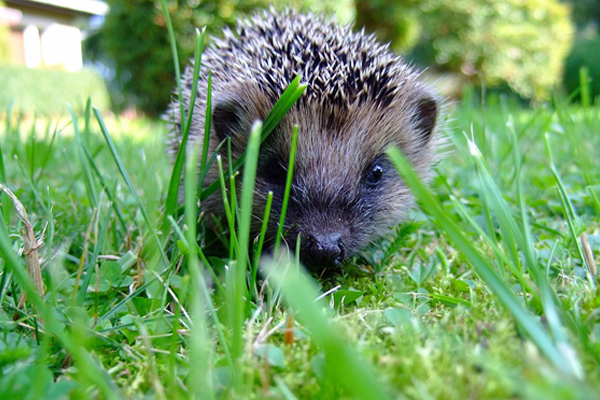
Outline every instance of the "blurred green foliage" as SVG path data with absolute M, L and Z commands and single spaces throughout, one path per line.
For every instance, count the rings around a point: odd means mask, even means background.
M 593 70 L 597 62 L 589 65 L 591 54 L 596 54 L 588 43 L 579 39 L 576 44 L 584 47 L 582 51 L 574 50 L 565 73 L 565 61 L 573 41 L 574 27 L 568 10 L 573 8 L 573 17 L 579 28 L 600 22 L 600 3 L 596 0 L 510 0 L 327 0 L 323 1 L 311 0 L 167 0 L 177 39 L 181 69 L 185 67 L 193 53 L 195 29 L 206 26 L 210 36 L 219 36 L 224 25 L 232 25 L 243 16 L 270 5 L 279 8 L 291 7 L 300 11 L 334 13 L 341 22 L 348 23 L 356 13 L 356 28 L 366 27 L 367 31 L 375 31 L 381 40 L 391 42 L 392 47 L 420 64 L 456 74 L 468 81 L 490 87 L 509 88 L 523 97 L 544 100 L 563 80 L 568 90 L 572 90 L 574 82 L 578 82 L 578 73 L 571 72 L 583 65 L 590 67 L 592 79 L 598 80 Z M 115 74 L 109 81 L 114 109 L 119 110 L 133 105 L 152 117 L 160 115 L 170 100 L 175 86 L 172 56 L 164 18 L 158 0 L 108 0 L 111 10 L 100 32 L 88 40 L 85 47 L 88 58 L 103 62 Z
M 600 37 L 596 34 L 587 36 L 581 35 L 576 39 L 573 48 L 566 61 L 566 66 L 563 81 L 564 89 L 569 93 L 575 93 L 580 87 L 580 77 L 579 73 L 582 68 L 586 68 L 588 72 L 590 81 L 589 84 L 590 90 L 590 94 L 593 98 L 600 95 Z
M 103 62 L 113 69 L 115 74 L 113 96 L 114 107 L 120 110 L 132 104 L 152 116 L 159 114 L 168 102 L 174 84 L 173 64 L 165 20 L 161 13 L 159 1 L 149 0 L 134 0 L 125 2 L 117 0 L 109 0 L 110 11 L 100 32 L 86 42 L 86 51 L 90 57 Z M 216 2 L 205 2 L 201 8 L 196 0 L 196 8 L 201 10 L 193 13 L 192 1 L 168 1 L 180 48 L 180 64 L 192 54 L 195 22 L 197 26 L 219 24 L 223 21 L 212 17 L 212 13 L 217 6 Z
M 583 67 L 587 70 L 589 82 L 588 83 L 591 98 L 600 96 L 600 1 L 596 0 L 566 0 L 572 10 L 572 18 L 578 28 L 578 32 L 571 51 L 566 61 L 565 72 L 563 78 L 563 84 L 564 88 L 568 94 L 577 93 L 576 100 L 580 99 L 579 92 L 581 81 L 580 72 Z
M 88 57 L 102 62 L 114 70 L 115 74 L 112 84 L 113 104 L 117 110 L 134 105 L 151 117 L 160 115 L 165 109 L 170 100 L 175 84 L 175 77 L 171 50 L 165 22 L 159 0 L 131 0 L 126 2 L 119 0 L 108 0 L 110 11 L 100 32 L 86 42 L 86 50 Z M 335 12 L 343 18 L 348 19 L 349 11 L 352 7 L 351 0 L 302 1 L 232 0 L 166 0 L 172 20 L 178 45 L 180 66 L 183 69 L 193 54 L 195 39 L 195 29 L 206 26 L 210 36 L 219 34 L 224 25 L 232 25 L 244 15 L 272 5 L 278 8 L 290 6 L 302 11 L 311 10 L 328 13 Z
M 395 49 L 406 50 L 414 45 L 413 53 L 416 59 L 426 65 L 437 64 L 444 70 L 459 73 L 476 82 L 483 81 L 489 86 L 507 85 L 524 98 L 545 99 L 559 82 L 563 72 L 564 62 L 571 45 L 574 29 L 569 17 L 569 7 L 556 0 L 409 0 L 401 3 L 394 0 L 357 0 L 358 22 L 371 31 L 377 31 L 384 40 L 391 40 Z M 402 19 L 410 20 L 400 32 L 388 29 L 389 26 L 402 26 Z M 421 32 L 418 41 L 406 32 Z M 415 23 L 417 27 L 408 27 Z
M 596 28 L 600 28 L 600 1 L 596 0 L 569 0 L 567 1 L 572 11 L 572 18 L 579 28 L 584 28 L 592 24 L 596 26 Z
M 393 48 L 400 53 L 404 53 L 415 47 L 418 43 L 422 30 L 422 25 L 419 21 L 421 12 L 417 6 L 419 2 L 418 0 L 395 1 L 391 0 L 356 0 L 356 16 L 355 27 L 360 28 L 364 27 L 369 31 L 376 31 L 379 39 L 390 43 Z
M 15 101 L 15 108 L 22 112 L 48 116 L 67 113 L 65 103 L 69 102 L 75 107 L 85 104 L 88 97 L 92 97 L 94 106 L 106 111 L 109 107 L 109 98 L 105 82 L 97 73 L 85 69 L 76 73 L 50 69 L 30 69 L 24 66 L 0 65 L 0 110 L 6 110 L 11 101 Z

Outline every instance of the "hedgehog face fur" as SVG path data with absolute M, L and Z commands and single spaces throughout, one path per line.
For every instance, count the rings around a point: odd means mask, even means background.
M 272 10 L 239 24 L 235 32 L 225 29 L 224 36 L 205 51 L 190 135 L 190 146 L 201 145 L 204 130 L 208 71 L 212 70 L 212 123 L 209 154 L 227 137 L 231 138 L 233 156 L 236 160 L 244 151 L 253 120 L 264 120 L 283 91 L 297 74 L 308 84 L 307 90 L 261 147 L 255 189 L 253 233 L 259 233 L 268 191 L 274 193 L 268 237 L 275 237 L 282 202 L 294 124 L 300 127 L 290 200 L 284 228 L 288 242 L 293 243 L 299 233 L 302 242 L 301 259 L 309 266 L 327 267 L 335 265 L 359 251 L 372 240 L 388 233 L 390 228 L 401 222 L 413 203 L 413 197 L 383 152 L 392 143 L 402 149 L 422 178 L 427 179 L 437 143 L 436 127 L 438 100 L 426 85 L 420 83 L 418 74 L 371 35 L 356 33 L 314 15 L 299 15 L 293 12 L 277 13 Z M 183 105 L 188 112 L 194 67 L 189 65 L 183 77 Z M 221 196 L 213 195 L 201 205 L 206 215 L 222 213 L 223 208 Z M 179 105 L 175 100 L 169 111 L 172 121 L 179 121 Z M 172 149 L 178 146 L 178 126 L 174 123 Z M 209 184 L 219 177 L 214 167 L 205 181 Z

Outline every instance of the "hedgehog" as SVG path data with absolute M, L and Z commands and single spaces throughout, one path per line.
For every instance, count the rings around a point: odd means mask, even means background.
M 291 11 L 277 12 L 271 9 L 240 22 L 234 29 L 225 28 L 222 39 L 215 39 L 204 51 L 192 119 L 189 146 L 203 146 L 208 73 L 212 71 L 212 121 L 209 142 L 209 155 L 217 151 L 226 159 L 228 151 L 220 144 L 230 138 L 232 157 L 234 161 L 244 154 L 253 122 L 265 119 L 282 92 L 298 74 L 307 85 L 307 89 L 261 146 L 254 192 L 252 232 L 256 237 L 260 231 L 268 193 L 273 192 L 272 207 L 268 223 L 267 240 L 273 240 L 277 232 L 286 180 L 293 128 L 299 126 L 297 150 L 284 232 L 286 241 L 293 244 L 300 237 L 300 258 L 312 270 L 336 269 L 345 260 L 360 253 L 368 244 L 392 232 L 391 228 L 404 221 L 415 200 L 384 152 L 390 144 L 399 147 L 423 180 L 429 180 L 439 141 L 437 130 L 440 99 L 430 87 L 421 81 L 419 72 L 370 34 L 339 25 L 325 17 Z M 168 112 L 172 122 L 171 149 L 176 150 L 180 142 L 179 112 L 181 104 L 188 115 L 194 71 L 193 60 L 182 76 L 183 98 L 173 100 Z M 216 193 L 202 202 L 201 209 L 208 221 L 223 214 L 223 199 Z M 213 165 L 205 180 L 206 186 L 218 178 L 218 169 Z

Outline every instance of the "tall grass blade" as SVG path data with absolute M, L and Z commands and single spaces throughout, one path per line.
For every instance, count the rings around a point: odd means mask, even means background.
M 76 301 L 76 305 L 82 306 L 87 295 L 87 289 L 90 284 L 94 269 L 97 263 L 99 255 L 104 251 L 104 244 L 106 239 L 110 222 L 110 214 L 111 209 L 109 208 L 107 213 L 100 222 L 100 229 L 95 242 L 94 250 L 92 256 L 88 262 L 84 277 L 79 287 L 76 286 L 74 290 L 77 292 Z M 100 214 L 100 206 L 98 209 L 98 218 Z M 87 251 L 87 248 L 82 250 Z
M 306 90 L 308 84 L 300 84 L 301 78 L 299 74 L 288 86 L 279 99 L 265 120 L 261 137 L 261 144 L 267 137 L 273 131 L 284 116 Z M 219 182 L 215 181 L 200 193 L 198 197 L 203 200 L 217 191 L 219 187 Z M 234 163 L 232 171 L 226 172 L 226 175 L 238 171 L 243 164 L 245 159 L 245 153 Z
M 162 244 L 152 223 L 144 205 L 135 188 L 132 181 L 123 164 L 118 154 L 115 146 L 105 125 L 99 110 L 94 107 L 94 113 L 103 135 L 109 147 L 109 149 L 120 173 L 137 204 L 147 227 L 155 241 L 156 247 L 159 252 L 166 269 L 169 265 L 169 263 L 163 249 Z
M 252 128 L 246 153 L 246 161 L 243 176 L 243 181 L 240 205 L 240 217 L 238 227 L 238 245 L 237 260 L 232 266 L 232 281 L 228 283 L 228 309 L 232 331 L 232 357 L 238 361 L 242 354 L 244 342 L 243 334 L 245 309 L 244 300 L 248 294 L 246 280 L 249 251 L 250 233 L 254 187 L 260 144 L 262 126 L 261 122 L 256 122 Z M 237 374 L 237 381 L 242 377 Z M 241 389 L 240 382 L 237 389 Z
M 0 183 L 7 184 L 7 180 L 2 143 L 5 139 L 10 133 L 11 129 L 12 109 L 14 102 L 15 101 L 11 99 L 8 105 L 6 113 L 5 129 L 4 136 L 3 140 L 0 140 Z M 10 202 L 6 194 L 2 192 L 0 195 L 0 210 L 3 214 L 5 220 L 8 221 L 10 220 L 9 210 L 10 206 Z
M 189 102 L 190 107 L 187 116 L 183 113 L 183 99 L 181 91 L 181 84 L 178 77 L 179 102 L 182 110 L 181 119 L 181 130 L 182 138 L 172 170 L 166 201 L 165 218 L 163 225 L 163 231 L 167 231 L 169 223 L 166 217 L 170 215 L 175 215 L 177 208 L 181 177 L 186 153 L 189 134 L 195 106 L 202 55 L 204 47 L 205 35 L 206 30 L 204 28 L 201 34 L 199 30 L 196 30 L 196 42 L 193 81 L 191 95 Z M 164 0 L 162 0 L 162 4 L 164 5 Z M 170 38 L 174 41 L 174 37 Z
M 581 374 L 566 357 L 562 350 L 558 348 L 536 318 L 527 310 L 514 294 L 511 289 L 498 275 L 487 259 L 464 234 L 458 226 L 447 214 L 419 178 L 409 162 L 399 150 L 392 147 L 387 150 L 388 156 L 416 197 L 424 210 L 430 215 L 437 226 L 445 232 L 447 236 L 462 253 L 499 301 L 503 304 L 530 339 L 538 348 L 554 365 L 558 369 L 577 378 Z
M 182 99 L 181 72 L 179 63 L 179 59 L 176 40 L 172 23 L 166 2 L 166 0 L 160 0 L 162 11 L 165 18 L 166 23 L 172 52 L 172 58 L 173 60 L 179 99 Z M 183 102 L 180 102 L 180 115 L 182 119 L 182 127 L 183 125 L 184 111 L 184 107 Z
M 230 235 L 230 240 L 228 244 L 229 250 L 229 258 L 234 260 L 237 247 L 236 245 L 237 241 L 237 234 L 235 230 L 235 216 L 236 209 L 230 204 L 230 199 L 227 194 L 227 186 L 224 173 L 221 156 L 217 156 L 217 163 L 219 174 L 219 179 L 226 219 Z
M 208 75 L 207 82 L 206 103 L 205 118 L 205 122 L 203 142 L 202 152 L 200 164 L 201 168 L 200 173 L 201 178 L 198 184 L 199 187 L 202 187 L 205 173 L 208 167 L 207 163 L 209 143 L 210 139 L 210 133 L 212 121 L 212 71 L 209 70 Z
M 213 388 L 213 383 L 211 359 L 212 352 L 210 346 L 211 340 L 207 331 L 208 324 L 205 315 L 206 304 L 204 303 L 202 293 L 207 289 L 201 271 L 197 251 L 196 229 L 198 217 L 198 208 L 196 196 L 196 184 L 195 179 L 198 169 L 198 156 L 197 151 L 193 151 L 188 160 L 184 178 L 184 193 L 185 219 L 187 227 L 186 237 L 189 250 L 188 257 L 189 267 L 192 279 L 193 287 L 191 298 L 193 326 L 190 341 L 191 351 L 189 385 L 196 398 L 207 399 L 215 399 L 215 394 Z
M 323 310 L 327 308 L 323 300 L 315 301 L 318 297 L 316 286 L 309 276 L 301 272 L 298 265 L 271 265 L 266 266 L 272 280 L 280 290 L 284 299 L 295 312 L 296 318 L 309 329 L 315 341 L 325 354 L 326 372 L 333 385 L 343 387 L 355 398 L 370 400 L 380 400 L 391 399 L 390 392 L 378 378 L 372 366 L 357 353 L 335 324 L 330 319 Z
M 12 99 L 7 107 L 6 114 L 5 126 L 4 137 L 6 138 L 10 134 L 11 128 L 12 112 L 12 108 L 14 103 Z M 0 140 L 0 178 L 2 181 L 2 183 L 7 183 L 6 176 L 6 171 L 4 161 L 4 156 L 2 146 L 2 142 L 5 140 Z
M 234 364 L 231 353 L 230 348 L 221 324 L 217 309 L 210 294 L 208 286 L 203 274 L 199 274 L 198 281 L 202 288 L 201 292 L 204 298 L 203 300 L 211 316 L 212 321 L 224 353 L 228 365 L 233 371 L 234 367 Z M 195 242 L 189 243 L 186 236 L 182 231 L 176 221 L 171 216 L 169 219 L 176 234 L 188 248 Z M 213 272 L 206 257 L 196 243 L 196 251 L 208 272 Z M 225 293 L 225 290 L 217 280 L 214 282 L 221 293 Z
M 549 328 L 560 352 L 562 351 L 567 361 L 571 363 L 571 368 L 579 378 L 583 377 L 583 371 L 580 363 L 575 356 L 575 352 L 570 345 L 565 334 L 565 325 L 562 319 L 564 312 L 562 312 L 561 305 L 555 292 L 552 287 L 548 277 L 535 256 L 535 251 L 529 221 L 529 216 L 527 212 L 522 181 L 522 171 L 521 158 L 518 150 L 516 134 L 511 123 L 509 129 L 511 135 L 513 151 L 513 162 L 516 168 L 516 183 L 519 206 L 520 206 L 521 228 L 523 233 L 519 245 L 528 268 L 535 280 L 540 292 L 540 299 Z M 487 180 L 493 184 L 491 177 L 489 175 Z M 499 200 L 503 202 L 503 200 L 500 196 Z
M 108 186 L 93 157 L 84 143 L 83 145 L 83 151 L 91 167 L 104 191 L 109 199 L 118 219 L 122 229 L 124 233 L 128 230 L 123 216 L 118 206 L 117 199 L 114 195 L 111 188 Z
M 586 66 L 582 66 L 579 71 L 580 86 L 580 90 L 581 106 L 584 108 L 589 108 L 592 103 L 592 99 L 590 85 L 590 80 L 589 71 Z
M 47 165 L 53 154 L 55 154 L 53 145 L 54 147 L 55 140 L 59 131 L 57 123 L 53 132 L 50 143 L 42 160 L 38 174 L 34 181 L 34 184 L 37 184 L 43 175 L 46 169 Z M 1 148 L 0 151 L 1 153 Z M 1 159 L 0 162 L 1 164 Z
M 593 200 L 593 203 L 595 207 L 598 214 L 600 215 L 600 201 L 597 195 L 594 190 L 591 186 L 588 186 L 587 188 Z
M 263 222 L 261 226 L 261 230 L 256 248 L 254 254 L 254 261 L 252 266 L 250 288 L 256 288 L 256 281 L 259 263 L 265 239 L 268 226 L 271 208 L 272 208 L 273 192 L 269 191 L 267 195 L 267 199 L 265 207 L 265 212 L 263 218 Z
M 293 131 L 288 167 L 282 205 L 276 239 L 275 238 L 274 254 L 277 255 L 282 238 L 283 231 L 291 189 L 295 160 L 299 128 L 297 124 Z
M 45 301 L 40 297 L 20 261 L 12 250 L 12 245 L 4 221 L 0 221 L 0 256 L 3 258 L 5 271 L 11 273 L 16 281 L 21 287 L 25 293 L 29 301 L 35 306 L 45 323 L 45 327 L 48 332 L 54 335 L 74 359 L 80 374 L 92 384 L 99 389 L 105 398 L 114 399 L 120 399 L 121 397 L 115 384 L 107 373 L 99 367 L 85 348 L 69 334 L 62 323 L 57 320 L 53 311 L 49 309 Z
M 583 250 L 578 239 L 578 234 L 576 226 L 577 215 L 562 180 L 560 173 L 556 167 L 550 142 L 550 137 L 546 133 L 545 138 L 546 147 L 550 162 L 550 167 L 555 179 L 563 208 L 564 213 L 572 240 L 577 250 L 577 252 L 582 263 L 585 267 L 586 277 L 591 288 L 595 288 L 595 283 L 593 275 L 585 257 Z
M 83 153 L 82 148 L 83 144 L 78 126 L 77 119 L 74 114 L 71 105 L 67 104 L 68 109 L 71 119 L 76 141 L 78 146 L 79 159 L 84 173 L 86 188 L 90 202 L 95 208 L 98 204 L 98 198 L 92 177 L 87 159 Z

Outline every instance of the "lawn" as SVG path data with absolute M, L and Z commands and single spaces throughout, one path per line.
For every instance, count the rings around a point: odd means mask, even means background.
M 183 212 L 167 219 L 164 213 L 172 168 L 164 141 L 166 126 L 157 121 L 105 119 L 89 107 L 75 107 L 72 119 L 65 107 L 64 118 L 50 121 L 20 118 L 10 110 L 2 117 L 0 179 L 21 202 L 40 245 L 23 250 L 23 226 L 8 195 L 3 194 L 0 227 L 0 393 L 2 398 L 84 398 L 231 399 L 593 399 L 600 389 L 600 307 L 594 258 L 600 254 L 600 107 L 575 105 L 557 100 L 531 109 L 500 95 L 482 98 L 468 91 L 461 103 L 449 105 L 444 131 L 448 138 L 435 180 L 425 189 L 392 149 L 390 156 L 421 203 L 409 222 L 347 264 L 341 274 L 319 280 L 300 273 L 294 260 L 262 263 L 271 274 L 267 280 L 251 278 L 255 262 L 225 260 L 205 255 L 203 222 L 196 227 L 195 201 L 189 196 Z M 45 291 L 42 299 L 27 276 L 25 258 L 38 251 Z M 244 216 L 249 210 L 240 192 L 239 237 L 243 242 Z M 185 184 L 195 193 L 195 168 L 186 168 Z M 241 248 L 232 249 L 233 254 L 248 254 Z

